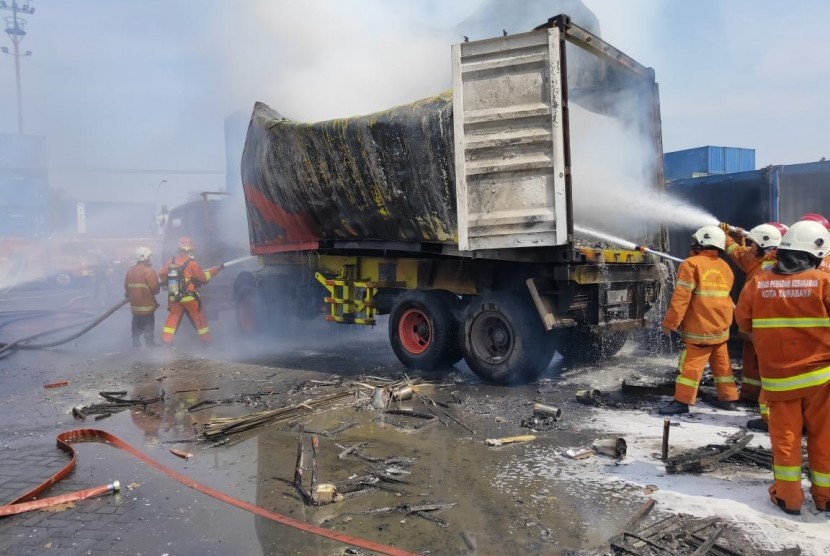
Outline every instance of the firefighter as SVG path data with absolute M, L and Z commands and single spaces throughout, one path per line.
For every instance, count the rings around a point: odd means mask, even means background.
M 733 227 L 726 223 L 721 223 L 721 227 L 726 233 L 726 253 L 729 258 L 745 275 L 745 283 L 749 282 L 756 273 L 763 269 L 771 268 L 775 265 L 777 249 L 783 235 L 787 230 L 786 226 L 777 222 L 771 222 L 753 227 L 748 233 L 741 229 Z M 759 404 L 760 419 L 753 419 L 747 422 L 747 428 L 767 432 L 767 406 L 761 399 L 759 403 L 760 385 L 757 358 L 752 342 L 745 339 L 742 343 L 742 362 L 743 366 L 739 402 L 748 405 Z M 738 243 L 737 239 L 743 243 Z
M 782 240 L 775 268 L 758 273 L 742 291 L 736 311 L 739 329 L 753 338 L 758 356 L 763 393 L 769 407 L 769 430 L 773 454 L 774 483 L 769 490 L 771 502 L 789 514 L 799 514 L 804 497 L 801 486 L 802 466 L 801 446 L 802 430 L 806 431 L 812 497 L 818 511 L 830 512 L 830 342 L 826 341 L 830 323 L 830 275 L 817 267 L 830 251 L 830 232 L 822 225 L 814 221 L 804 220 L 793 224 Z
M 815 213 L 805 213 L 801 218 L 802 221 L 813 221 L 818 223 L 825 227 L 830 232 L 830 221 L 822 215 Z M 823 260 L 819 268 L 827 272 L 830 272 L 830 255 L 827 255 Z
M 700 227 L 692 236 L 691 255 L 679 265 L 673 294 L 670 305 L 662 324 L 664 334 L 668 335 L 679 329 L 684 343 L 678 366 L 680 374 L 676 382 L 674 400 L 659 410 L 659 414 L 668 415 L 688 413 L 690 405 L 695 405 L 700 380 L 707 360 L 710 364 L 717 389 L 717 399 L 711 400 L 711 404 L 724 410 L 735 410 L 738 393 L 731 367 L 727 346 L 729 331 L 733 318 L 733 304 L 730 295 L 734 277 L 729 265 L 718 256 L 725 250 L 725 234 L 717 225 Z
M 159 305 L 155 297 L 160 291 L 159 279 L 151 263 L 152 251 L 146 247 L 140 247 L 136 250 L 135 257 L 136 263 L 128 269 L 124 280 L 125 296 L 130 301 L 132 316 L 132 322 L 131 327 L 133 348 L 141 348 L 140 338 L 143 334 L 145 341 L 145 347 L 151 347 L 156 345 L 154 341 L 154 329 L 155 323 L 154 314 Z
M 197 332 L 199 339 L 206 345 L 211 343 L 211 335 L 208 324 L 201 306 L 198 288 L 210 281 L 225 266 L 219 265 L 203 271 L 194 258 L 194 245 L 191 238 L 184 236 L 179 239 L 177 255 L 162 267 L 159 273 L 162 282 L 168 285 L 168 306 L 169 314 L 164 325 L 162 336 L 162 342 L 166 345 L 171 345 L 175 334 L 180 323 L 183 313 L 187 313 Z

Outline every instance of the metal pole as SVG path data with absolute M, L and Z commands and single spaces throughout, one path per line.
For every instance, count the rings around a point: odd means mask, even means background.
M 22 135 L 23 133 L 22 97 L 20 73 L 19 48 L 19 41 L 13 38 L 15 67 L 16 83 L 17 106 L 18 118 L 18 133 Z M 17 28 L 17 13 L 15 9 L 14 15 L 15 21 L 15 28 Z

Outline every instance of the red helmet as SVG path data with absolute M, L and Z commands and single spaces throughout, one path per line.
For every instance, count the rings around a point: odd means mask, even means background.
M 823 216 L 819 214 L 815 213 L 805 213 L 799 220 L 805 221 L 803 220 L 817 222 L 823 225 L 826 229 L 830 230 L 830 222 Z
M 768 222 L 767 224 L 774 227 L 780 232 L 782 237 L 788 230 L 788 226 L 782 223 L 778 222 Z
M 193 240 L 188 236 L 183 236 L 179 239 L 178 248 L 183 251 L 193 251 L 194 247 Z

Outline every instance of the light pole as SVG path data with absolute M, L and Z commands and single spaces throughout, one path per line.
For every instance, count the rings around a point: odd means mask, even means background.
M 161 186 L 167 182 L 166 178 L 162 178 L 156 187 L 155 200 L 154 206 L 156 213 L 155 221 L 156 227 L 156 233 L 160 235 L 163 234 L 166 227 L 167 211 L 162 211 L 159 203 L 160 201 L 160 192 Z
M 19 4 L 17 0 L 11 0 L 10 4 L 5 0 L 0 0 L 0 9 L 10 10 L 13 16 L 5 18 L 6 24 L 5 31 L 12 41 L 13 48 L 13 52 L 9 52 L 7 47 L 0 48 L 3 53 L 12 55 L 15 60 L 16 92 L 17 96 L 18 124 L 18 131 L 22 136 L 23 132 L 22 97 L 20 73 L 20 56 L 31 56 L 32 52 L 27 51 L 21 55 L 19 46 L 26 34 L 25 28 L 26 20 L 18 16 L 18 13 L 33 14 L 36 8 L 30 6 L 30 0 L 24 0 Z

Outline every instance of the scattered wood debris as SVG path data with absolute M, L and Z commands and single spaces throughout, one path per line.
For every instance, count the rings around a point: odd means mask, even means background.
M 668 473 L 692 472 L 700 472 L 716 463 L 726 459 L 745 449 L 753 436 L 742 432 L 730 437 L 724 445 L 709 445 L 703 448 L 668 458 L 664 464 Z
M 506 437 L 490 439 L 486 439 L 485 442 L 488 446 L 500 446 L 506 444 L 516 443 L 521 442 L 527 442 L 535 440 L 537 437 L 534 435 L 520 435 L 516 436 Z
M 201 434 L 208 440 L 214 440 L 224 436 L 238 433 L 259 427 L 279 422 L 291 421 L 312 413 L 332 408 L 353 398 L 354 392 L 350 390 L 321 398 L 316 400 L 310 400 L 276 409 L 259 412 L 239 417 L 211 419 L 204 427 Z

